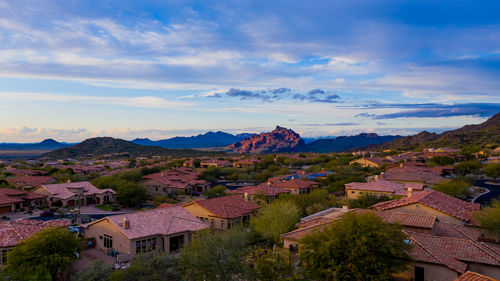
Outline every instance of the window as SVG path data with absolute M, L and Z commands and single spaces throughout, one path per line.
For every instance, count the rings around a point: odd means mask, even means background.
M 112 236 L 105 234 L 104 235 L 104 248 L 112 248 L 113 246 L 113 240 Z
M 9 249 L 2 249 L 0 252 L 0 265 L 2 264 L 6 264 L 7 262 L 7 253 L 11 250 Z
M 414 275 L 415 279 L 413 280 L 418 281 L 424 281 L 425 277 L 424 269 L 423 267 L 415 266 L 415 277 Z
M 224 229 L 224 220 L 221 220 L 221 228 Z
M 229 221 L 227 224 L 228 229 L 231 229 L 231 223 Z
M 213 228 L 215 223 L 214 219 L 211 219 L 211 227 Z
M 150 252 L 156 250 L 156 244 L 157 238 L 151 238 L 147 239 L 136 241 L 136 254 Z

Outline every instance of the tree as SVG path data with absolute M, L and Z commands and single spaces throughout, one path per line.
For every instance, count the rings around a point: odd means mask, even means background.
M 390 200 L 390 198 L 389 197 L 385 195 L 379 196 L 372 194 L 367 193 L 365 194 L 361 194 L 357 199 L 349 201 L 349 207 L 352 208 L 368 208 L 377 203 Z
M 253 280 L 265 281 L 284 280 L 290 280 L 294 274 L 292 265 L 290 262 L 288 249 L 279 248 L 275 249 L 265 249 L 257 248 L 247 259 L 250 268 L 249 270 L 248 279 Z
M 208 230 L 198 233 L 190 244 L 181 249 L 179 261 L 179 268 L 183 275 L 184 280 L 204 280 L 208 281 L 223 280 L 231 280 L 233 276 L 246 274 L 247 267 L 244 261 L 244 257 L 247 251 L 248 233 L 236 228 L 229 231 L 212 233 Z
M 142 187 L 136 184 L 131 182 L 127 182 L 127 183 L 119 187 L 117 191 L 116 198 L 118 203 L 125 206 L 130 207 L 134 207 L 141 203 L 145 202 L 148 197 L 147 191 Z
M 471 195 L 471 189 L 470 191 L 471 184 L 465 180 L 461 179 L 454 179 L 449 182 L 442 182 L 435 185 L 433 189 L 446 194 L 462 199 L 464 199 Z
M 60 228 L 49 228 L 34 235 L 25 240 L 15 247 L 8 255 L 7 270 L 28 276 L 50 276 L 51 280 L 56 280 L 58 274 L 69 268 L 76 258 L 76 254 L 80 249 L 80 244 L 73 234 L 69 233 L 68 230 Z
M 299 256 L 301 263 L 308 274 L 313 278 L 338 281 L 370 281 L 387 280 L 390 274 L 404 271 L 408 263 L 411 259 L 407 252 L 410 248 L 405 235 L 401 230 L 401 226 L 384 223 L 377 215 L 369 213 L 361 214 L 348 213 L 338 221 L 322 230 L 305 237 L 300 241 L 302 246 Z
M 132 260 L 129 267 L 123 270 L 114 271 L 110 277 L 110 281 L 152 281 L 175 280 L 180 280 L 177 268 L 176 260 L 164 253 L 153 252 L 139 255 L 134 259 Z
M 496 199 L 492 201 L 490 206 L 484 207 L 480 210 L 475 212 L 474 216 L 481 226 L 486 229 L 493 234 L 500 235 L 500 199 Z
M 476 160 L 467 160 L 469 161 L 464 161 L 457 163 L 454 167 L 455 172 L 460 175 L 465 176 L 469 174 L 474 174 L 478 173 L 481 167 L 480 163 Z
M 448 156 L 435 156 L 429 159 L 429 164 L 432 166 L 445 166 L 452 165 L 456 162 L 455 161 L 452 157 Z
M 226 187 L 222 185 L 218 185 L 204 192 L 204 195 L 210 198 L 220 197 L 225 195 Z
M 109 279 L 113 271 L 113 264 L 104 263 L 100 260 L 96 260 L 91 263 L 88 266 L 85 270 L 78 273 L 70 280 L 75 281 L 104 281 Z
M 492 164 L 487 164 L 484 168 L 484 174 L 496 180 L 499 176 L 500 178 L 500 163 L 490 163 Z
M 277 200 L 272 203 L 264 206 L 260 208 L 256 216 L 252 217 L 250 224 L 252 229 L 267 239 L 271 239 L 276 243 L 281 244 L 281 239 L 280 235 L 293 229 L 295 224 L 300 220 L 300 210 L 295 203 L 289 201 Z

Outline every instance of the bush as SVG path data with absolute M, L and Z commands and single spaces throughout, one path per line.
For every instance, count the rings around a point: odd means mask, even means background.
M 453 179 L 452 181 L 448 182 L 442 182 L 436 185 L 435 185 L 433 189 L 446 194 L 462 199 L 464 199 L 471 195 L 471 188 L 470 190 L 471 185 L 469 182 L 463 179 Z
M 225 195 L 226 187 L 222 185 L 218 185 L 204 192 L 203 194 L 209 198 L 211 198 L 220 197 Z

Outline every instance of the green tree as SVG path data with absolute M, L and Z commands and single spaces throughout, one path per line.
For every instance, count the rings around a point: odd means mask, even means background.
M 407 238 L 401 230 L 401 226 L 384 223 L 377 215 L 369 213 L 361 214 L 347 213 L 342 219 L 321 231 L 317 231 L 301 240 L 302 247 L 299 256 L 301 263 L 307 273 L 313 278 L 324 280 L 345 281 L 368 281 L 389 280 L 389 274 L 403 272 L 411 259 L 407 252 L 411 246 L 405 242 Z
M 114 271 L 110 277 L 110 281 L 152 281 L 175 280 L 181 280 L 177 268 L 177 261 L 164 253 L 151 252 L 153 253 L 141 254 L 131 261 L 130 265 L 127 269 Z
M 293 229 L 295 224 L 300 220 L 300 210 L 295 203 L 289 201 L 277 200 L 272 203 L 261 207 L 256 215 L 250 220 L 250 224 L 253 230 L 267 239 L 271 239 L 276 243 L 281 244 L 281 239 L 280 235 Z
M 294 277 L 293 267 L 290 262 L 288 249 L 279 248 L 275 249 L 265 249 L 257 248 L 247 259 L 250 268 L 249 269 L 248 279 L 251 280 L 267 281 L 282 280 L 289 280 Z
M 481 168 L 479 161 L 475 160 L 466 160 L 468 161 L 464 161 L 457 163 L 454 167 L 455 172 L 459 175 L 465 176 L 471 174 L 475 174 L 479 172 Z
M 363 194 L 358 197 L 357 199 L 349 201 L 349 207 L 352 208 L 368 208 L 377 203 L 390 200 L 391 199 L 387 196 L 379 196 L 367 193 L 368 194 Z
M 204 195 L 210 198 L 220 197 L 225 195 L 226 187 L 222 185 L 218 185 L 204 192 Z
M 471 189 L 470 191 L 471 184 L 467 181 L 463 179 L 454 179 L 449 182 L 443 182 L 436 184 L 433 188 L 433 189 L 446 194 L 459 198 L 464 199 L 471 195 Z
M 68 230 L 60 228 L 49 228 L 34 235 L 25 240 L 15 247 L 8 255 L 7 270 L 13 272 L 24 275 L 36 280 L 40 277 L 50 276 L 51 280 L 56 280 L 58 275 L 71 266 L 76 257 L 76 253 L 80 251 L 80 244 L 73 234 L 69 233 Z
M 113 271 L 113 265 L 104 262 L 100 260 L 95 260 L 87 266 L 85 270 L 78 273 L 70 280 L 75 281 L 104 281 L 109 280 L 110 276 Z
M 496 180 L 499 176 L 500 178 L 500 163 L 490 163 L 492 164 L 487 164 L 484 168 L 484 174 L 488 176 L 489 177 L 491 177 Z
M 247 270 L 247 266 L 244 260 L 247 251 L 248 233 L 239 229 L 235 228 L 229 231 L 217 232 L 203 231 L 197 234 L 190 244 L 181 249 L 179 261 L 179 268 L 182 273 L 184 279 L 189 281 L 194 280 L 216 281 L 221 280 L 232 280 L 232 276 L 241 276 L 245 274 Z
M 445 166 L 452 165 L 456 162 L 455 161 L 452 157 L 446 156 L 435 156 L 429 159 L 429 164 L 432 166 Z
M 490 206 L 484 207 L 480 210 L 475 212 L 474 216 L 481 226 L 486 229 L 493 234 L 500 235 L 500 199 L 492 200 L 492 201 Z
M 117 202 L 122 205 L 129 207 L 135 207 L 139 204 L 143 203 L 147 200 L 148 196 L 147 191 L 142 187 L 134 183 L 128 182 L 123 185 L 118 187 L 116 197 Z

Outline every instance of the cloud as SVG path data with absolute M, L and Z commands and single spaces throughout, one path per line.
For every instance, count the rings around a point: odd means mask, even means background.
M 310 95 L 323 94 L 327 93 L 323 90 L 319 89 L 314 89 L 312 90 L 311 90 L 307 93 Z
M 436 104 L 414 105 L 415 108 L 419 108 L 421 109 L 408 110 L 394 113 L 378 115 L 373 118 L 378 119 L 408 118 L 430 118 L 464 116 L 490 117 L 500 112 L 500 103 L 496 104 L 492 103 L 471 103 L 467 104 L 443 105 Z M 403 105 L 406 106 L 411 107 L 411 105 Z
M 312 89 L 314 90 L 310 90 L 307 94 L 294 94 L 292 97 L 293 99 L 298 100 L 304 101 L 305 100 L 310 102 L 329 103 L 338 103 L 340 98 L 340 96 L 336 94 L 330 94 L 326 91 L 321 89 Z
M 324 124 L 318 123 L 319 124 L 314 123 L 304 124 L 300 124 L 303 126 L 314 127 L 318 127 L 343 126 L 353 126 L 360 125 L 360 123 L 352 122 L 341 122 L 337 123 L 322 123 Z

